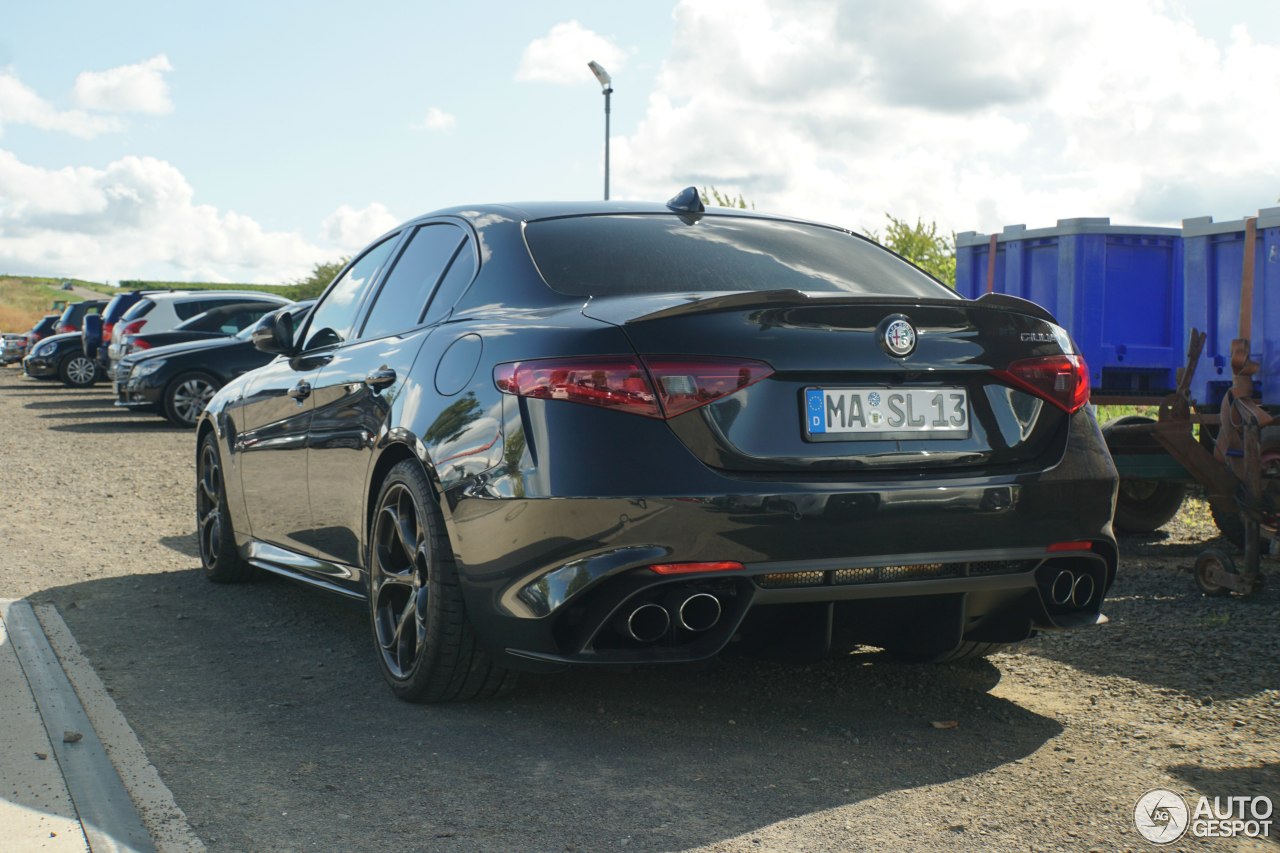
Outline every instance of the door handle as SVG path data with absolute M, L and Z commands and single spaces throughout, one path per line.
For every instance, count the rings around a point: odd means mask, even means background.
M 297 385 L 290 389 L 287 393 L 290 397 L 300 402 L 310 396 L 312 389 L 310 383 L 301 380 Z
M 368 374 L 365 379 L 365 384 L 375 391 L 379 391 L 395 383 L 397 375 L 394 369 L 384 365 Z

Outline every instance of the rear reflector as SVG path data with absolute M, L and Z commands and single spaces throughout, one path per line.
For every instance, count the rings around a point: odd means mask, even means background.
M 655 564 L 648 567 L 651 571 L 661 575 L 671 575 L 727 571 L 736 571 L 743 570 L 743 564 L 732 561 L 721 561 L 717 562 L 702 562 Z
M 1064 542 L 1052 543 L 1045 549 L 1049 552 L 1060 552 L 1087 551 L 1092 549 L 1092 543 L 1088 541 L 1073 541 L 1069 542 Z
M 1083 357 L 1079 355 L 1057 355 L 1016 361 L 1010 364 L 1007 370 L 995 371 L 996 376 L 1009 384 L 1029 392 L 1050 402 L 1069 414 L 1075 412 L 1088 403 L 1090 396 L 1088 369 Z
M 500 364 L 494 370 L 494 384 L 503 392 L 524 397 L 563 400 L 619 410 L 656 418 L 672 418 L 738 391 L 773 374 L 771 366 L 755 360 L 660 356 L 642 358 L 631 356 L 600 356 L 585 358 L 547 359 Z

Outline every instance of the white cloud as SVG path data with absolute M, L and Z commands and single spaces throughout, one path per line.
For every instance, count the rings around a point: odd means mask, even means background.
M 758 207 L 861 228 L 881 228 L 885 210 L 901 217 L 935 219 L 947 230 L 988 230 L 1006 224 L 1052 225 L 1058 218 L 1109 215 L 1114 222 L 1165 224 L 1196 215 L 1237 216 L 1274 203 L 1277 194 L 1275 145 L 1280 136 L 1280 112 L 1258 101 L 1258 92 L 1280 92 L 1280 45 L 1257 43 L 1243 27 L 1221 48 L 1160 0 L 1094 0 L 1087 2 L 912 0 L 683 0 L 677 5 L 672 45 L 635 133 L 614 139 L 613 183 L 619 195 L 662 200 L 684 185 L 711 185 L 754 201 Z
M 348 253 L 359 249 L 401 222 L 382 203 L 374 202 L 359 210 L 343 204 L 321 222 L 321 229 L 323 237 L 341 251 Z
M 65 132 L 88 140 L 104 133 L 123 130 L 123 123 L 117 118 L 91 115 L 80 110 L 62 111 L 57 109 L 24 84 L 10 71 L 1 71 L 0 76 L 0 131 L 7 124 L 24 124 L 47 130 Z
M 429 108 L 421 121 L 413 127 L 430 131 L 445 131 L 454 129 L 457 123 L 456 116 L 433 106 Z
M 524 50 L 515 79 L 524 82 L 534 81 L 570 84 L 594 81 L 587 65 L 588 61 L 597 61 L 613 74 L 623 66 L 625 52 L 611 40 L 584 27 L 576 19 L 554 25 L 546 36 L 534 40 Z
M 295 232 L 267 232 L 251 217 L 195 203 L 192 187 L 172 164 L 155 158 L 128 156 L 112 162 L 104 168 L 74 167 L 52 170 L 23 163 L 13 153 L 0 149 L 0 255 L 9 271 L 115 279 L 145 277 L 172 280 L 214 280 L 284 282 L 303 276 L 316 261 L 330 260 L 334 252 L 313 245 Z
M 108 112 L 162 115 L 174 111 L 164 73 L 174 70 L 164 53 L 143 62 L 122 66 L 99 72 L 83 72 L 77 75 L 72 93 L 75 103 L 83 108 Z

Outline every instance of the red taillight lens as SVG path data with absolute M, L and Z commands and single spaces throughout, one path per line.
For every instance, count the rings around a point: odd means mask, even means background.
M 690 574 L 694 573 L 728 571 L 738 571 L 744 568 L 743 563 L 731 561 L 719 561 L 715 562 L 699 562 L 660 564 L 650 565 L 649 569 L 657 574 L 665 575 Z
M 124 336 L 137 334 L 146 323 L 146 319 L 138 319 L 125 324 L 122 329 L 122 339 Z
M 1070 414 L 1080 409 L 1089 401 L 1090 391 L 1087 365 L 1081 355 L 1057 355 L 1016 361 L 1009 365 L 1008 369 L 994 372 L 996 376 L 1014 386 L 1023 389 L 1052 403 Z
M 643 359 L 658 389 L 660 402 L 666 418 L 671 418 L 747 387 L 771 375 L 773 371 L 770 366 L 761 362 L 735 359 L 693 359 L 661 357 Z
M 641 360 L 635 357 L 607 357 L 533 360 L 498 365 L 494 370 L 495 385 L 504 392 L 520 396 L 547 399 L 559 399 L 616 409 L 655 418 L 671 418 L 733 393 L 765 378 L 773 372 L 771 367 L 761 362 L 739 359 L 711 359 L 676 357 L 652 357 Z
M 76 330 L 71 324 L 66 323 L 58 324 L 57 331 L 59 333 L 68 333 Z
M 1092 543 L 1088 541 L 1069 541 L 1063 542 L 1052 543 L 1047 546 L 1046 551 L 1055 553 L 1060 552 L 1087 551 L 1092 550 Z
M 598 357 L 589 359 L 551 359 L 500 364 L 494 370 L 494 381 L 502 392 L 526 397 L 563 400 L 616 409 L 650 417 L 662 417 L 652 386 L 644 369 L 637 359 L 626 357 Z
M 103 323 L 101 335 L 103 341 L 110 341 L 115 323 Z
M 136 337 L 129 342 L 133 350 L 143 350 L 152 348 L 152 344 L 144 338 Z

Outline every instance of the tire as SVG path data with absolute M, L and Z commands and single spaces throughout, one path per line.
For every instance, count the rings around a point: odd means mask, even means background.
M 210 431 L 201 442 L 197 461 L 196 504 L 197 535 L 202 566 L 206 579 L 216 583 L 236 583 L 250 580 L 257 571 L 240 557 L 236 543 L 234 529 L 227 505 L 225 485 L 216 436 Z
M 378 665 L 393 693 L 405 702 L 438 703 L 487 697 L 501 693 L 513 684 L 513 675 L 496 663 L 477 641 L 466 612 L 455 563 L 439 508 L 422 466 L 413 458 L 396 464 L 382 483 L 374 507 L 367 555 L 369 606 Z
M 182 374 L 175 378 L 166 388 L 163 396 L 162 407 L 165 417 L 176 426 L 190 428 L 194 427 L 200 414 L 221 385 L 215 378 L 206 373 L 196 371 Z
M 1263 429 L 1260 436 L 1260 453 L 1264 482 L 1264 492 L 1272 496 L 1273 501 L 1280 505 L 1280 427 L 1271 426 Z M 1213 520 L 1222 535 L 1238 549 L 1244 551 L 1244 522 L 1234 501 L 1224 503 L 1210 502 L 1210 509 Z M 1275 531 L 1276 525 L 1267 522 L 1264 526 L 1269 531 Z
M 1218 585 L 1209 579 L 1208 574 L 1211 569 L 1215 568 L 1214 564 L 1224 569 L 1231 574 L 1236 574 L 1238 571 L 1231 557 L 1224 552 L 1217 549 L 1208 549 L 1197 557 L 1193 570 L 1196 585 L 1205 596 L 1212 597 L 1224 597 L 1229 596 L 1231 592 L 1229 588 Z
M 1176 515 L 1184 500 L 1187 492 L 1187 484 L 1172 481 L 1138 480 L 1121 478 L 1119 487 L 1114 522 L 1117 531 L 1131 533 L 1151 533 L 1167 523 Z M 1111 420 L 1102 426 L 1104 438 L 1112 427 L 1155 422 L 1151 418 L 1134 415 Z M 1149 444 L 1154 447 L 1156 443 L 1154 438 L 1150 438 Z
M 83 388 L 92 386 L 98 378 L 97 364 L 83 354 L 73 352 L 67 356 L 59 363 L 58 376 L 65 386 L 76 388 Z

